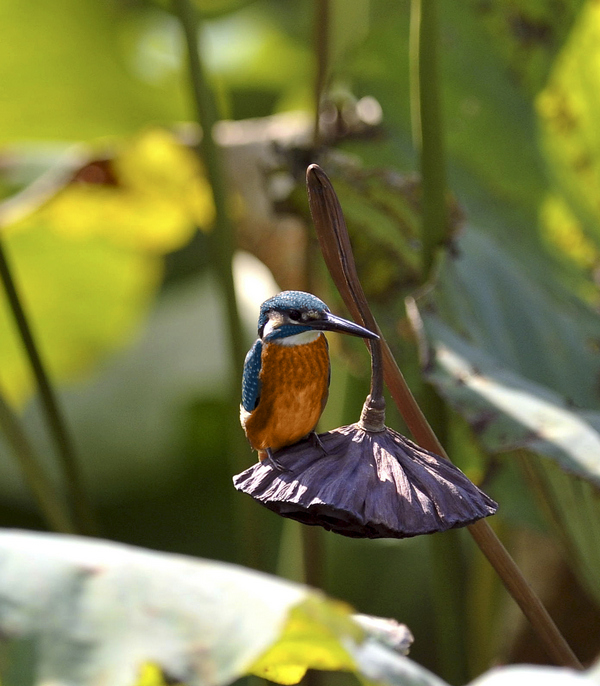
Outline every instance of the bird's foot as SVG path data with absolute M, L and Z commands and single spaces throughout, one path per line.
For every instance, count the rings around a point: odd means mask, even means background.
M 329 454 L 322 441 L 316 432 L 312 431 L 309 435 L 309 439 L 314 446 L 314 447 L 319 448 L 322 452 L 324 456 Z
M 290 471 L 281 464 L 274 456 L 271 448 L 266 448 L 265 452 L 267 456 L 266 460 L 271 466 L 274 470 L 281 472 L 288 472 Z

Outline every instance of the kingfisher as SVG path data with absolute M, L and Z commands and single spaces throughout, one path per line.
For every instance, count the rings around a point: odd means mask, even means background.
M 378 339 L 378 335 L 365 328 L 331 313 L 326 304 L 314 295 L 299 291 L 285 291 L 265 301 L 261 306 L 258 322 L 258 338 L 246 356 L 242 383 L 241 424 L 252 447 L 258 451 L 259 461 L 267 459 L 275 468 L 282 469 L 273 456 L 273 452 L 309 436 L 318 439 L 314 430 L 327 402 L 330 378 L 329 347 L 323 331 L 339 332 L 369 339 Z

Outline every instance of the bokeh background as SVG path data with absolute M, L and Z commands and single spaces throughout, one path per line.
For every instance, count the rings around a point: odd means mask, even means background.
M 464 530 L 404 541 L 357 541 L 283 521 L 232 489 L 231 476 L 255 461 L 236 419 L 241 358 L 254 339 L 259 303 L 282 288 L 312 289 L 343 316 L 343 307 L 325 273 L 310 225 L 303 178 L 307 163 L 317 161 L 330 174 L 345 211 L 365 289 L 402 369 L 455 462 L 501 504 L 492 522 L 583 661 L 590 662 L 600 650 L 600 511 L 600 326 L 597 289 L 600 237 L 600 4 L 591 0 L 438 0 L 438 20 L 423 53 L 437 57 L 437 79 L 421 84 L 421 94 L 439 97 L 441 115 L 433 125 L 443 143 L 433 153 L 446 198 L 443 249 L 430 272 L 423 272 L 421 156 L 416 50 L 409 0 L 200 0 L 199 48 L 220 121 L 214 130 L 227 188 L 226 210 L 235 231 L 233 270 L 240 326 L 233 328 L 215 226 L 215 205 L 206 166 L 195 152 L 200 139 L 181 23 L 167 0 L 0 0 L 0 238 L 73 437 L 85 487 L 103 537 L 161 550 L 235 562 L 316 584 L 365 613 L 394 618 L 409 625 L 416 639 L 410 656 L 455 684 L 501 662 L 548 660 L 487 564 Z M 4 291 L 0 293 L 0 395 L 27 431 L 35 454 L 60 492 L 66 486 Z M 323 430 L 355 421 L 368 388 L 369 356 L 360 342 L 331 340 L 333 377 Z M 46 528 L 10 441 L 0 440 L 0 524 L 5 527 Z M 320 134 L 315 146 L 315 93 L 321 84 Z M 390 401 L 388 424 L 406 430 Z M 307 569 L 303 548 L 317 554 Z

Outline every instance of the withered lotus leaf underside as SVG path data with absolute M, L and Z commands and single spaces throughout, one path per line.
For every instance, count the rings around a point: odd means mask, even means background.
M 477 487 L 451 462 L 421 448 L 397 432 L 388 428 L 380 432 L 367 432 L 354 423 L 319 435 L 323 448 L 315 441 L 308 439 L 277 451 L 274 458 L 283 469 L 277 469 L 267 461 L 257 463 L 234 478 L 235 488 L 250 495 L 261 504 L 283 516 L 311 525 L 319 525 L 330 531 L 350 537 L 373 538 L 402 538 L 442 531 L 467 525 L 496 512 L 497 504 Z

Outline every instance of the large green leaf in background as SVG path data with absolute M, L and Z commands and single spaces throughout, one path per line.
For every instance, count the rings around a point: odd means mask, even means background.
M 598 203 L 598 188 L 600 184 L 600 134 L 598 126 L 600 115 L 600 100 L 598 96 L 600 81 L 600 9 L 596 3 L 591 1 L 586 3 L 568 40 L 554 64 L 547 86 L 537 98 L 537 108 L 542 126 L 543 140 L 551 174 L 558 188 L 563 194 L 586 234 L 595 242 L 597 247 L 600 243 L 600 207 Z
M 549 3 L 543 0 L 497 3 L 466 2 L 461 4 L 445 0 L 439 3 L 441 44 L 440 57 L 444 136 L 447 148 L 449 186 L 468 215 L 468 219 L 496 238 L 517 260 L 527 263 L 527 270 L 546 282 L 562 280 L 565 276 L 550 257 L 560 260 L 566 252 L 564 235 L 573 227 L 572 210 L 556 211 L 561 199 L 546 207 L 550 188 L 538 134 L 538 120 L 534 99 L 572 27 L 582 5 L 581 1 Z M 411 143 L 409 100 L 409 6 L 378 0 L 372 2 L 371 30 L 364 44 L 355 50 L 347 65 L 358 95 L 374 95 L 383 106 L 383 124 L 389 137 L 380 141 L 348 142 L 345 146 L 360 155 L 369 166 L 387 165 L 405 170 L 419 167 Z M 574 275 L 569 267 L 564 267 L 573 281 L 581 285 L 581 274 Z
M 593 343 L 600 334 L 600 318 L 587 306 L 565 291 L 550 289 L 532 278 L 493 241 L 471 227 L 458 242 L 458 256 L 446 258 L 438 287 L 431 295 L 418 301 L 425 335 L 431 344 L 425 358 L 426 374 L 454 409 L 466 418 L 485 449 L 495 454 L 525 449 L 537 484 L 542 487 L 546 504 L 566 541 L 574 567 L 596 598 L 600 598 L 600 588 L 595 570 L 600 559 L 600 540 L 592 532 L 588 519 L 600 518 L 598 487 L 600 483 L 600 401 L 596 380 L 600 366 L 600 359 Z M 549 459 L 572 476 L 562 474 Z
M 101 238 L 85 240 L 65 240 L 43 226 L 16 233 L 6 239 L 6 246 L 31 322 L 52 375 L 58 379 L 68 378 L 80 373 L 129 336 L 147 310 L 151 296 L 158 284 L 161 271 L 159 259 L 122 249 Z M 3 391 L 15 402 L 20 403 L 30 394 L 33 386 L 31 371 L 26 360 L 3 292 L 0 298 L 0 354 L 3 360 L 1 378 Z
M 591 421 L 592 417 L 573 409 L 560 395 L 521 377 L 509 368 L 501 366 L 496 359 L 459 337 L 436 316 L 424 313 L 423 317 L 424 327 L 429 338 L 435 341 L 433 349 L 429 351 L 429 378 L 459 413 L 466 417 L 487 450 L 496 453 L 503 453 L 519 449 L 526 449 L 554 459 L 566 470 L 600 485 L 600 435 Z M 600 412 L 594 415 L 596 427 L 600 419 Z
M 0 48 L 0 79 L 2 86 L 0 97 L 0 143 L 18 140 L 85 140 L 99 136 L 131 133 L 152 121 L 168 121 L 180 119 L 184 116 L 186 100 L 173 77 L 174 66 L 167 70 L 168 79 L 155 77 L 144 80 L 135 71 L 140 59 L 141 30 L 145 27 L 144 17 L 153 18 L 143 5 L 131 6 L 112 0 L 97 2 L 93 0 L 40 0 L 19 3 L 3 0 L 0 4 L 0 22 L 3 27 L 3 38 Z M 131 31 L 127 30 L 130 17 L 137 20 Z M 161 17 L 154 17 L 154 23 L 165 24 Z

